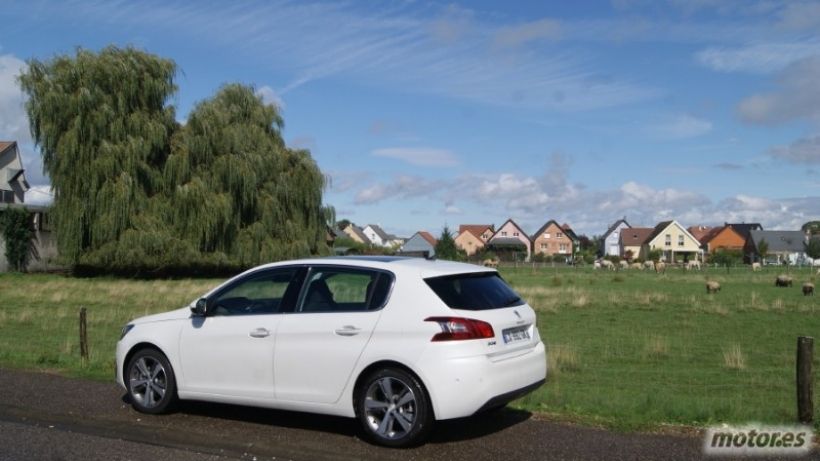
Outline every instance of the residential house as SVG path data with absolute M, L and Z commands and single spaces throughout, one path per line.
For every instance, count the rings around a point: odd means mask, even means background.
M 702 248 L 707 254 L 712 254 L 719 250 L 735 250 L 742 254 L 746 243 L 745 238 L 733 227 L 726 225 L 725 226 L 713 228 L 700 240 L 702 244 Z
M 699 225 L 697 226 L 691 226 L 687 228 L 687 231 L 700 242 L 703 249 L 705 250 L 704 243 L 704 238 L 715 228 L 710 226 Z
M 801 264 L 806 260 L 805 245 L 807 241 L 807 235 L 802 231 L 780 231 L 750 230 L 750 239 L 755 252 L 755 260 L 762 259 L 769 263 L 780 264 L 788 262 L 788 264 Z M 768 247 L 765 255 L 761 254 L 760 247 L 762 241 L 765 241 Z
M 364 233 L 361 228 L 351 223 L 346 227 L 342 231 L 350 238 L 354 241 L 365 245 L 369 245 L 372 243 Z
M 369 224 L 362 228 L 363 233 L 374 246 L 383 246 L 381 247 L 389 246 L 388 243 L 389 239 L 388 235 L 379 225 L 373 224 Z
M 761 224 L 757 223 L 725 223 L 725 225 L 731 227 L 741 235 L 746 242 L 743 249 L 744 255 L 744 262 L 749 263 L 754 262 L 757 253 L 755 245 L 751 238 L 751 231 L 755 230 L 760 231 L 764 230 Z
M 580 251 L 581 243 L 580 239 L 574 231 L 569 224 L 565 223 L 560 226 L 563 230 L 565 235 L 569 237 L 573 244 L 572 252 L 573 256 Z
M 466 252 L 467 256 L 472 256 L 482 249 L 494 233 L 492 225 L 460 225 L 458 235 L 454 238 L 456 246 Z
M 527 234 L 512 219 L 508 219 L 490 238 L 487 243 L 487 247 L 495 253 L 500 258 L 506 260 L 520 260 L 529 261 L 531 252 L 531 241 Z
M 26 179 L 22 161 L 16 141 L 0 141 L 0 203 L 24 203 L 25 194 L 30 188 Z
M 653 232 L 655 228 L 633 227 L 621 229 L 619 237 L 619 255 L 623 258 L 628 260 L 641 259 L 646 260 L 648 255 L 643 250 L 643 246 L 647 239 Z
M 642 253 L 647 255 L 654 250 L 660 250 L 662 253 L 661 260 L 670 263 L 690 261 L 703 259 L 703 252 L 700 242 L 680 224 L 675 220 L 660 222 L 648 237 L 642 248 Z
M 403 240 L 393 234 L 389 234 L 382 229 L 379 225 L 373 224 L 369 224 L 362 229 L 363 233 L 374 246 L 388 247 L 392 247 L 403 244 Z
M 568 225 L 560 225 L 554 220 L 548 220 L 531 238 L 533 248 L 532 255 L 547 255 L 551 256 L 556 255 L 564 256 L 567 258 L 572 258 L 578 244 L 578 240 L 574 233 Z
M 409 238 L 401 247 L 398 252 L 399 254 L 407 256 L 416 256 L 428 258 L 431 258 L 435 256 L 435 247 L 438 242 L 436 238 L 428 232 L 424 231 L 419 231 Z
M 625 218 L 625 217 L 614 222 L 600 238 L 600 246 L 598 250 L 599 255 L 604 256 L 618 256 L 622 254 L 620 246 L 621 240 L 620 235 L 623 230 L 631 228 Z
M 41 271 L 55 268 L 53 261 L 57 256 L 56 238 L 51 229 L 48 207 L 25 205 L 25 194 L 30 188 L 25 176 L 23 165 L 18 146 L 15 141 L 6 142 L 0 141 L 0 215 L 7 209 L 18 208 L 25 209 L 29 214 L 34 235 L 31 247 L 31 252 L 27 270 L 32 271 Z M 9 270 L 8 263 L 5 257 L 5 242 L 0 235 L 0 273 Z

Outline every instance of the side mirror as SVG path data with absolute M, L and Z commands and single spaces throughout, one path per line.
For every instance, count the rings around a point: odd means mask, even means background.
M 197 301 L 195 305 L 190 308 L 194 316 L 205 316 L 207 313 L 207 298 L 202 298 Z

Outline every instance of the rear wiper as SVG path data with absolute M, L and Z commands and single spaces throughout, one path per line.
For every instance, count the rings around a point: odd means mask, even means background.
M 504 307 L 508 307 L 521 302 L 522 300 L 518 295 L 507 300 L 503 305 Z

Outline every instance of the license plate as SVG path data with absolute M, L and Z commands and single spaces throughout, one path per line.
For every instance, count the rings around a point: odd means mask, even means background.
M 507 329 L 502 331 L 504 342 L 509 343 L 528 340 L 530 339 L 529 329 L 528 325 L 523 327 L 519 327 Z

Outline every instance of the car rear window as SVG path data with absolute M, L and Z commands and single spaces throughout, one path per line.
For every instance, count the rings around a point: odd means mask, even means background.
M 525 303 L 506 283 L 496 272 L 481 272 L 443 276 L 425 279 L 426 283 L 439 297 L 446 304 L 452 309 L 473 310 L 484 310 L 518 306 Z

